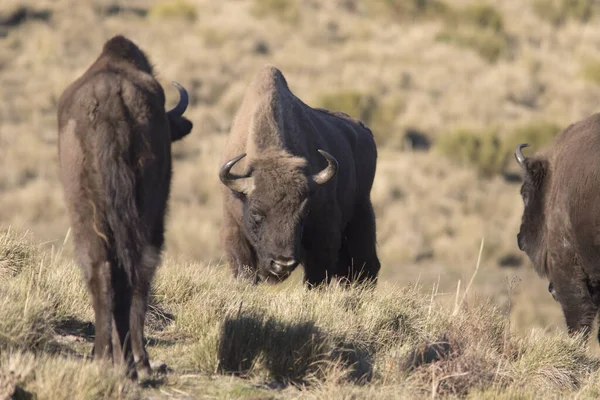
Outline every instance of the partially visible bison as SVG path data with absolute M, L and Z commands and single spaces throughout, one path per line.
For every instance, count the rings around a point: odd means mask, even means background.
M 111 359 L 116 363 L 126 362 L 129 375 L 135 379 L 139 372 L 149 374 L 151 370 L 144 344 L 143 332 L 148 293 L 164 242 L 164 222 L 171 181 L 171 142 L 182 138 L 191 132 L 192 123 L 182 116 L 188 104 L 187 90 L 175 82 L 181 96 L 179 104 L 166 113 L 164 90 L 153 75 L 153 69 L 145 54 L 131 40 L 119 35 L 106 42 L 99 57 L 82 76 L 65 89 L 58 103 L 59 152 L 61 180 L 74 237 L 76 256 L 82 269 L 95 314 L 95 330 L 94 357 Z
M 376 251 L 375 217 L 370 199 L 370 195 L 376 168 L 377 152 L 372 132 L 360 122 L 343 113 L 311 108 L 291 92 L 282 73 L 276 67 L 266 66 L 253 78 L 235 118 L 223 156 L 220 179 L 223 184 L 224 221 L 221 232 L 223 245 L 235 276 L 249 279 L 255 283 L 263 280 L 277 282 L 285 280 L 299 264 L 303 265 L 305 282 L 311 287 L 338 277 L 346 282 L 376 281 L 380 265 Z
M 521 153 L 526 144 L 521 144 L 516 148 L 515 157 L 522 169 L 523 181 L 521 192 L 524 204 L 521 226 L 517 237 L 519 248 L 527 254 L 539 275 L 550 280 L 548 290 L 561 305 L 569 332 L 573 333 L 583 331 L 587 337 L 600 307 L 600 113 L 571 125 L 560 134 L 552 147 L 528 159 Z

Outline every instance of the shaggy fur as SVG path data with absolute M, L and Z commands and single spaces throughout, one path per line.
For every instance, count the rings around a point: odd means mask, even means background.
M 252 280 L 283 281 L 293 270 L 275 274 L 270 266 L 273 261 L 283 259 L 300 261 L 304 268 L 304 280 L 311 286 L 326 282 L 335 277 L 344 278 L 348 281 L 361 280 L 376 280 L 380 266 L 376 251 L 375 218 L 370 199 L 370 194 L 376 169 L 377 151 L 371 131 L 360 122 L 342 113 L 310 108 L 291 92 L 282 73 L 276 67 L 266 66 L 256 76 L 248 88 L 241 106 L 235 118 L 223 156 L 223 163 L 244 153 L 248 155 L 232 167 L 232 174 L 254 178 L 249 193 L 241 193 L 223 185 L 224 221 L 221 232 L 223 245 L 234 275 Z M 321 185 L 312 185 L 311 176 L 327 167 L 327 161 L 317 150 L 323 149 L 337 159 L 339 166 L 337 174 L 329 181 Z
M 558 137 L 554 145 L 544 152 L 525 160 L 522 165 L 523 181 L 521 192 L 525 204 L 518 240 L 519 248 L 525 252 L 533 263 L 538 274 L 550 280 L 549 290 L 562 307 L 568 329 L 572 333 L 582 331 L 588 333 L 600 307 L 600 204 L 598 200 L 600 191 L 600 114 L 596 114 L 565 129 Z
M 166 113 L 164 91 L 153 75 L 152 68 L 145 54 L 133 43 L 122 36 L 116 36 L 106 43 L 100 56 L 82 76 L 64 90 L 58 105 L 59 151 L 61 178 L 72 228 L 77 259 L 83 271 L 95 314 L 95 334 L 94 357 L 112 358 L 114 362 L 126 362 L 132 377 L 137 377 L 136 369 L 149 374 L 150 366 L 143 342 L 143 329 L 149 289 L 164 241 L 164 222 L 171 176 L 171 142 L 185 136 L 191 131 L 192 123 L 183 117 Z

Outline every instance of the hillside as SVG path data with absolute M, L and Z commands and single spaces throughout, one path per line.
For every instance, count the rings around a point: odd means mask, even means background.
M 34 242 L 42 242 L 41 255 L 48 259 L 51 249 L 61 248 L 60 270 L 69 271 L 73 293 L 78 293 L 81 310 L 73 308 L 65 314 L 87 323 L 91 319 L 69 245 L 62 245 L 69 228 L 58 178 L 56 103 L 63 89 L 90 66 L 106 40 L 119 32 L 131 38 L 150 55 L 167 96 L 167 107 L 175 104 L 178 95 L 169 83 L 176 79 L 190 91 L 191 104 L 186 114 L 194 123 L 193 133 L 175 147 L 174 177 L 167 231 L 166 261 L 161 271 L 213 271 L 215 282 L 230 285 L 218 238 L 221 216 L 218 176 L 219 159 L 234 113 L 253 74 L 267 62 L 281 68 L 293 92 L 310 105 L 338 109 L 364 120 L 373 129 L 379 148 L 378 170 L 372 195 L 377 217 L 379 252 L 382 263 L 382 293 L 375 304 L 392 308 L 394 293 L 403 296 L 409 284 L 413 303 L 426 304 L 433 298 L 443 320 L 445 309 L 454 307 L 457 285 L 465 289 L 475 269 L 482 237 L 485 241 L 480 266 L 469 292 L 477 302 L 498 309 L 490 318 L 500 318 L 520 340 L 563 341 L 564 322 L 560 308 L 547 291 L 547 282 L 537 277 L 516 243 L 522 209 L 518 171 L 511 152 L 519 141 L 533 143 L 532 152 L 545 146 L 560 129 L 597 111 L 600 93 L 600 9 L 593 0 L 327 0 L 135 0 L 126 2 L 117 0 L 3 0 L 0 5 L 0 228 L 32 232 Z M 311 304 L 320 300 L 312 294 L 302 294 L 298 272 L 281 288 L 256 288 L 254 293 L 288 290 L 295 296 L 309 296 Z M 211 299 L 206 284 L 198 281 L 186 289 L 203 299 Z M 378 392 L 397 394 L 401 381 L 379 381 Z M 210 382 L 199 365 L 184 364 Z M 435 328 L 418 340 L 435 340 Z M 36 279 L 50 279 L 38 270 Z M 419 384 L 431 391 L 431 381 Z M 27 325 L 20 334 L 29 336 Z M 180 349 L 187 356 L 187 344 Z
M 600 392 L 599 360 L 587 353 L 578 338 L 568 339 L 564 333 L 535 330 L 525 335 L 511 335 L 508 317 L 489 302 L 461 291 L 454 296 L 454 307 L 443 307 L 432 294 L 424 295 L 418 286 L 401 287 L 383 283 L 374 292 L 358 287 L 346 291 L 333 285 L 321 291 L 308 291 L 296 287 L 250 286 L 234 281 L 224 269 L 214 265 L 166 260 L 157 277 L 151 302 L 147 328 L 148 352 L 159 374 L 137 386 L 122 376 L 122 372 L 88 361 L 92 343 L 92 312 L 77 269 L 59 247 L 45 253 L 22 232 L 11 231 L 0 234 L 0 399 L 16 392 L 15 398 L 62 399 L 215 399 L 308 399 L 487 398 L 526 398 L 577 395 L 580 399 L 595 398 Z

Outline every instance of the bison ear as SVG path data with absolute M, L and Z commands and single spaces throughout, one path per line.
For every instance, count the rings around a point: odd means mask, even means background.
M 185 117 L 177 117 L 168 115 L 169 124 L 171 135 L 171 141 L 174 142 L 179 140 L 188 135 L 191 131 L 193 127 L 193 123 Z

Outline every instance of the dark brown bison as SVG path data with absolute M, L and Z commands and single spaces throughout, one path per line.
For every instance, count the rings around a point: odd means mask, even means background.
M 255 77 L 247 90 L 242 104 L 235 118 L 223 157 L 224 163 L 220 171 L 220 179 L 223 184 L 224 210 L 224 221 L 221 232 L 223 245 L 235 276 L 248 278 L 255 282 L 263 280 L 278 282 L 287 278 L 297 265 L 302 264 L 304 268 L 304 280 L 310 287 L 337 277 L 347 281 L 375 281 L 380 267 L 376 251 L 375 218 L 370 197 L 376 166 L 377 152 L 372 132 L 360 122 L 343 113 L 311 108 L 296 97 L 290 90 L 282 73 L 273 66 L 265 66 Z
M 519 248 L 527 254 L 539 275 L 550 280 L 548 290 L 561 305 L 569 333 L 584 331 L 587 336 L 600 307 L 600 114 L 596 114 L 565 129 L 557 138 L 553 146 L 533 157 L 526 158 L 521 151 L 528 144 L 521 144 L 516 148 L 515 157 L 522 169 L 523 181 L 521 192 L 524 204 L 521 226 L 517 237 Z
M 143 341 L 143 331 L 148 293 L 164 242 L 164 222 L 171 181 L 171 142 L 182 138 L 192 130 L 192 123 L 182 116 L 189 102 L 185 88 L 174 82 L 180 93 L 180 102 L 174 109 L 165 112 L 165 95 L 146 56 L 133 42 L 122 36 L 116 36 L 106 42 L 99 57 L 83 75 L 65 89 L 58 103 L 59 151 L 61 177 L 67 207 L 73 232 L 76 257 L 82 269 L 95 314 L 95 330 L 94 357 L 111 359 L 117 363 L 126 362 L 130 376 L 136 378 L 138 372 L 151 373 L 150 365 Z

